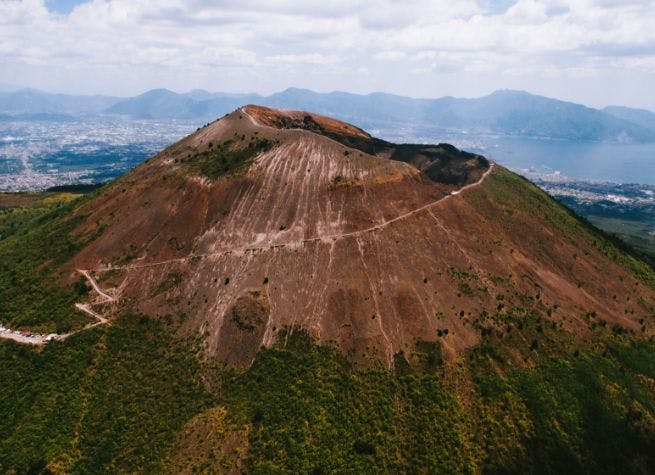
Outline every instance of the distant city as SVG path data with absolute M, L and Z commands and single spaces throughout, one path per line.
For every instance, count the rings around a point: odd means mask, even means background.
M 101 183 L 116 177 L 132 168 L 150 156 L 196 129 L 197 125 L 188 121 L 174 121 L 141 120 L 117 117 L 94 117 L 62 121 L 48 120 L 10 120 L 0 121 L 0 191 L 35 191 L 58 185 Z

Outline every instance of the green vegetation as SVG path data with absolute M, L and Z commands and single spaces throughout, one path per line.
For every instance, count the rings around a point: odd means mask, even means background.
M 66 193 L 45 193 L 0 193 L 0 241 L 9 237 L 14 234 L 23 230 L 30 224 L 33 219 L 46 213 L 54 207 L 62 205 L 79 198 L 80 194 Z
M 448 270 L 448 274 L 453 278 L 462 282 L 478 280 L 479 278 L 477 274 L 470 269 L 466 270 L 458 269 L 451 267 Z
M 572 196 L 555 194 L 555 198 L 580 216 L 584 217 L 595 226 L 612 236 L 616 237 L 634 248 L 653 265 L 655 260 L 655 208 L 639 200 L 623 202 L 617 202 L 605 199 L 591 200 L 585 200 Z M 614 187 L 603 185 L 584 185 L 573 184 L 572 189 L 586 190 L 591 186 L 591 190 L 600 194 L 609 194 Z M 626 193 L 625 197 L 634 198 L 642 193 L 641 187 L 634 185 L 619 185 L 616 190 Z
M 74 236 L 70 233 L 84 218 L 80 215 L 70 217 L 71 213 L 80 203 L 75 195 L 59 195 L 35 202 L 32 206 L 0 209 L 0 321 L 13 328 L 27 328 L 33 331 L 52 332 L 63 332 L 84 325 L 89 319 L 74 308 L 74 304 L 87 289 L 82 285 L 64 287 L 57 282 L 59 278 L 58 267 L 102 232 L 103 228 L 99 223 L 93 232 L 83 236 Z
M 492 331 L 460 364 L 445 366 L 438 343 L 420 342 L 410 355 L 396 355 L 395 373 L 379 367 L 356 371 L 334 348 L 317 346 L 300 330 L 281 338 L 278 346 L 260 351 L 252 367 L 245 372 L 200 366 L 195 345 L 172 337 L 169 331 L 147 317 L 122 317 L 114 325 L 81 333 L 64 342 L 50 345 L 39 351 L 9 342 L 0 342 L 0 411 L 0 471 L 38 472 L 43 469 L 80 473 L 119 472 L 161 472 L 176 465 L 176 440 L 183 436 L 182 427 L 200 413 L 215 419 L 211 408 L 221 408 L 215 426 L 222 432 L 213 439 L 218 446 L 202 453 L 220 454 L 225 452 L 219 444 L 234 432 L 247 471 L 253 473 L 327 473 L 346 470 L 355 473 L 459 472 L 568 473 L 645 473 L 655 471 L 655 342 L 610 336 L 596 346 L 539 354 L 548 339 L 533 354 L 534 364 L 525 367 L 508 360 L 501 338 Z M 193 460 L 197 470 L 235 463 L 232 456 Z M 193 458 L 193 444 L 206 445 L 205 438 L 185 442 L 185 457 Z M 200 384 L 206 380 L 210 393 Z
M 655 468 L 655 415 L 654 368 L 655 344 L 651 342 L 611 341 L 604 351 L 579 351 L 567 356 L 549 358 L 535 368 L 512 371 L 503 377 L 493 373 L 480 373 L 475 377 L 477 389 L 481 397 L 477 404 L 488 418 L 480 428 L 486 468 L 491 471 L 536 471 L 544 473 L 652 473 Z M 515 447 L 511 447 L 508 441 L 515 441 Z
M 336 175 L 332 180 L 332 185 L 334 188 L 359 186 L 361 183 L 359 179 L 353 178 L 348 178 L 341 175 Z
M 507 308 L 499 297 L 498 312 L 463 317 L 479 333 L 481 341 L 454 362 L 447 362 L 441 350 L 451 337 L 447 328 L 437 330 L 438 342 L 418 341 L 412 350 L 394 355 L 394 368 L 378 366 L 360 370 L 332 346 L 318 346 L 303 330 L 281 330 L 277 346 L 260 349 L 251 367 L 243 372 L 200 360 L 202 344 L 173 336 L 172 329 L 145 315 L 123 315 L 106 325 L 36 349 L 0 339 L 0 473 L 161 473 L 188 465 L 175 458 L 182 453 L 196 473 L 241 466 L 249 473 L 480 473 L 655 473 L 655 343 L 606 324 L 592 311 L 584 317 L 595 337 L 585 342 L 562 329 L 556 306 L 548 306 L 536 295 L 528 306 Z M 81 325 L 83 319 L 72 306 L 87 289 L 80 283 L 66 288 L 57 284 L 59 266 L 102 231 L 102 225 L 82 236 L 71 233 L 83 217 L 72 218 L 81 201 L 57 199 L 0 210 L 0 319 L 13 325 L 48 329 Z M 504 208 L 503 224 L 522 226 L 521 211 L 545 219 L 572 240 L 584 239 L 589 245 L 635 271 L 648 282 L 654 283 L 652 269 L 561 207 L 510 174 L 501 173 L 484 186 Z M 470 269 L 449 268 L 448 273 L 464 295 L 472 293 L 483 278 Z M 183 275 L 170 271 L 156 292 L 165 292 L 180 284 Z M 252 327 L 235 313 L 236 323 L 246 330 Z M 488 276 L 502 283 L 504 277 Z
M 6 341 L 0 342 L 0 421 L 0 472 L 39 473 L 45 468 L 57 472 L 90 473 L 141 472 L 154 473 L 161 472 L 166 449 L 173 443 L 177 432 L 188 419 L 208 406 L 210 399 L 200 384 L 200 366 L 195 358 L 194 345 L 174 339 L 160 325 L 145 317 L 125 316 L 111 326 L 82 332 L 61 343 L 49 344 L 41 351 Z
M 615 339 L 607 342 L 607 347 L 540 357 L 538 365 L 524 369 L 503 358 L 495 359 L 489 340 L 472 350 L 464 367 L 445 368 L 433 344 L 420 343 L 409 362 L 399 355 L 396 359 L 396 375 L 379 368 L 355 372 L 335 350 L 313 347 L 304 335 L 295 335 L 284 348 L 262 350 L 249 372 L 228 374 L 220 386 L 219 397 L 238 423 L 251 426 L 247 465 L 253 473 L 328 473 L 348 469 L 356 473 L 459 472 L 469 471 L 562 473 L 579 472 L 610 473 L 652 472 L 655 468 L 655 343 Z M 473 374 L 474 386 L 464 389 L 453 383 L 464 374 Z
M 214 146 L 211 142 L 209 147 L 203 151 L 192 154 L 182 159 L 182 163 L 186 165 L 192 172 L 205 176 L 213 180 L 215 180 L 222 176 L 231 175 L 235 175 L 244 172 L 250 165 L 255 157 L 259 154 L 270 149 L 274 143 L 266 139 L 257 138 L 253 138 L 247 145 L 243 145 L 232 140 L 228 140 L 220 145 Z
M 525 223 L 522 219 L 542 220 L 548 223 L 574 243 L 578 243 L 582 240 L 618 264 L 632 271 L 651 288 L 655 288 L 655 272 L 648 262 L 649 258 L 617 238 L 598 229 L 556 201 L 547 194 L 525 179 L 511 172 L 499 168 L 485 181 L 483 193 L 476 190 L 466 196 L 478 205 L 481 194 L 488 191 L 496 204 L 504 209 L 505 214 L 501 217 L 508 226 L 524 227 Z
M 634 220 L 625 218 L 625 219 L 592 215 L 588 215 L 587 218 L 593 225 L 612 235 L 617 237 L 621 240 L 644 254 L 650 263 L 655 263 L 655 234 L 652 233 L 655 228 L 655 220 L 651 219 Z
M 252 368 L 248 372 L 224 374 L 218 392 L 221 401 L 239 423 L 251 425 L 247 464 L 253 473 L 329 473 L 347 469 L 356 473 L 407 472 L 414 463 L 422 463 L 423 467 L 449 472 L 462 470 L 468 461 L 461 445 L 464 429 L 461 423 L 464 416 L 454 396 L 446 391 L 441 380 L 426 374 L 411 374 L 396 378 L 385 369 L 375 368 L 363 371 L 353 371 L 345 359 L 333 349 L 315 346 L 304 332 L 295 332 L 288 340 L 286 347 L 261 350 Z

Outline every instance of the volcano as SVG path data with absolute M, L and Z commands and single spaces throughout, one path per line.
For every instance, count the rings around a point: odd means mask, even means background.
M 655 321 L 655 271 L 641 255 L 588 224 L 531 183 L 488 159 L 445 144 L 394 144 L 373 137 L 355 126 L 308 112 L 270 109 L 252 105 L 239 108 L 159 153 L 120 178 L 86 194 L 50 193 L 0 196 L 0 409 L 0 472 L 19 473 L 463 473 L 652 473 L 655 469 Z
M 112 312 L 141 313 L 170 322 L 183 334 L 202 338 L 207 356 L 229 365 L 248 366 L 261 346 L 271 346 L 283 329 L 303 328 L 320 341 L 333 343 L 355 363 L 366 366 L 380 361 L 391 367 L 395 355 L 410 352 L 418 341 L 438 341 L 451 360 L 479 341 L 481 332 L 499 326 L 497 317 L 510 309 L 537 310 L 548 315 L 548 323 L 581 336 L 588 332 L 590 316 L 638 333 L 638 317 L 652 309 L 653 294 L 631 269 L 607 253 L 592 230 L 538 189 L 497 164 L 449 145 L 393 144 L 373 137 L 357 127 L 309 112 L 277 110 L 251 105 L 234 111 L 168 148 L 109 185 L 76 212 L 84 217 L 74 232 L 84 235 L 102 223 L 103 233 L 63 266 L 72 280 L 76 269 L 83 269 L 116 298 Z

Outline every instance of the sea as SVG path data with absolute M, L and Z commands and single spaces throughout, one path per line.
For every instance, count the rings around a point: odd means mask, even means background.
M 655 185 L 655 142 L 649 144 L 579 141 L 534 137 L 519 137 L 475 132 L 455 131 L 429 127 L 400 126 L 393 128 L 381 128 L 370 131 L 374 135 L 396 143 L 450 143 L 464 150 L 481 154 L 514 171 L 534 177 L 542 175 L 551 179 L 561 176 L 563 180 L 570 179 L 595 182 L 607 182 L 619 184 L 644 184 Z
M 499 137 L 487 140 L 483 147 L 475 150 L 491 159 L 518 172 L 525 171 L 542 175 L 559 175 L 585 181 L 599 181 L 625 184 L 630 183 L 655 185 L 655 144 L 629 144 L 584 142 L 548 139 Z

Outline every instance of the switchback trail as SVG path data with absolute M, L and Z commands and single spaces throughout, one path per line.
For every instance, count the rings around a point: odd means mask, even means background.
M 115 298 L 101 289 L 98 285 L 96 281 L 92 278 L 87 270 L 76 269 L 77 271 L 85 277 L 89 282 L 95 291 L 103 298 L 105 302 L 112 302 L 116 300 Z
M 97 326 L 109 323 L 108 319 L 96 312 L 91 308 L 91 304 L 76 303 L 75 307 L 81 311 L 96 319 L 96 321 L 88 324 L 82 328 L 78 330 L 62 334 L 43 334 L 22 332 L 9 329 L 0 324 L 0 338 L 13 340 L 20 343 L 36 345 L 42 345 L 52 341 L 61 341 L 81 331 L 93 328 Z M 115 298 L 100 288 L 95 280 L 90 275 L 88 271 L 77 269 L 78 272 L 85 277 L 95 291 L 101 298 L 97 303 L 115 302 Z

